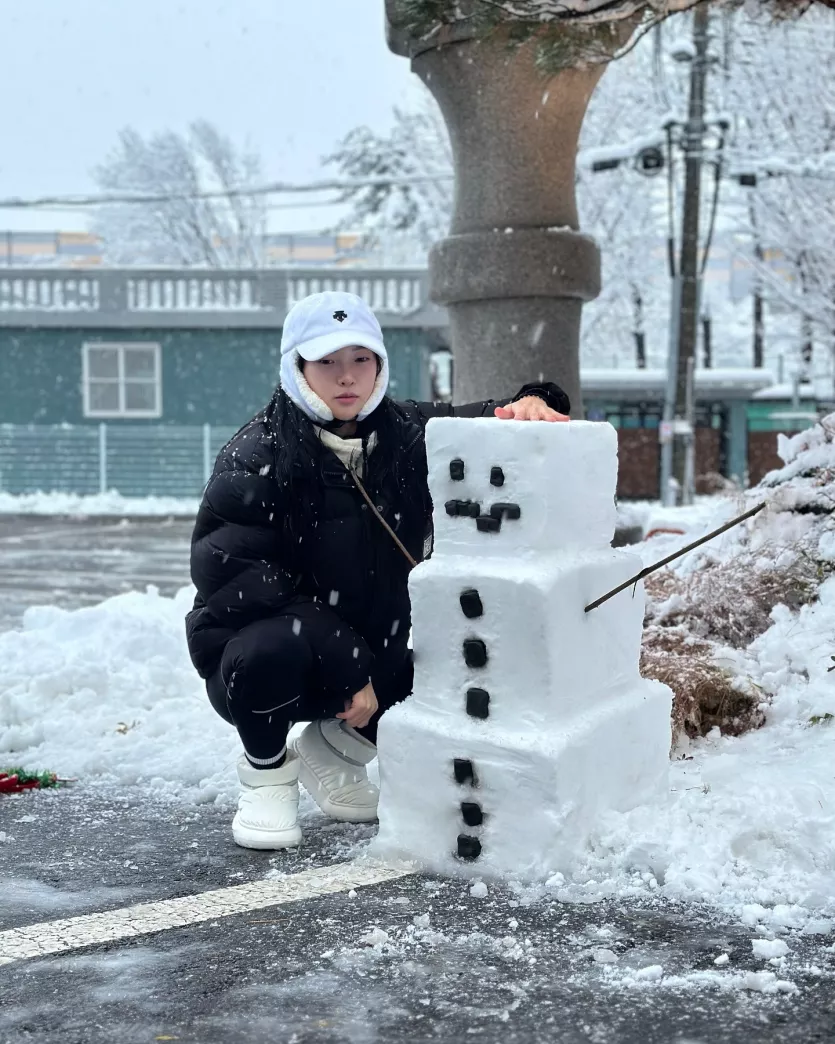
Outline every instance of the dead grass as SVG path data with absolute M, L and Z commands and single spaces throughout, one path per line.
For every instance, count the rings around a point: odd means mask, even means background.
M 647 578 L 648 609 L 643 638 L 641 674 L 667 684 L 674 692 L 673 723 L 674 738 L 684 734 L 692 738 L 706 734 L 716 726 L 726 735 L 738 735 L 763 724 L 762 695 L 752 688 L 747 690 L 715 661 L 714 653 L 720 647 L 745 648 L 771 625 L 770 612 L 781 602 L 794 611 L 816 599 L 819 586 L 834 570 L 833 564 L 818 561 L 805 546 L 797 545 L 765 568 L 761 564 L 769 559 L 760 548 L 756 556 L 745 552 L 728 561 L 711 563 L 685 577 L 666 569 Z
M 739 735 L 764 723 L 765 716 L 760 707 L 762 698 L 759 693 L 742 691 L 735 683 L 731 675 L 713 661 L 713 644 L 707 641 L 689 636 L 680 628 L 671 628 L 652 624 L 645 629 L 641 658 L 641 672 L 643 676 L 661 681 L 672 689 L 674 695 L 672 723 L 674 743 L 683 733 L 692 738 L 706 735 L 715 726 L 725 735 Z

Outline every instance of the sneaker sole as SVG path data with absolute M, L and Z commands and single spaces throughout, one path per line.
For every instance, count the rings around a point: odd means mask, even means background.
M 243 827 L 233 821 L 232 828 L 234 842 L 241 847 L 258 850 L 277 850 L 299 846 L 302 841 L 302 833 L 299 827 L 289 830 L 273 832 L 250 827 Z
M 372 808 L 366 808 L 334 805 L 319 784 L 317 777 L 307 765 L 302 754 L 294 743 L 293 748 L 299 759 L 299 781 L 310 796 L 323 813 L 330 818 L 341 822 L 364 823 L 377 821 L 377 804 Z

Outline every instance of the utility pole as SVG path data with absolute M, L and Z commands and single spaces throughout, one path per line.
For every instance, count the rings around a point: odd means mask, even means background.
M 701 175 L 704 158 L 705 120 L 705 91 L 708 63 L 708 5 L 704 2 L 695 7 L 693 19 L 693 50 L 691 58 L 688 118 L 683 128 L 682 143 L 685 160 L 685 176 L 680 259 L 673 277 L 667 388 L 665 397 L 661 476 L 662 480 L 661 497 L 665 503 L 671 503 L 673 487 L 680 490 L 684 504 L 692 502 L 695 446 L 695 397 L 693 385 L 698 328 L 700 288 L 700 225 Z
M 694 9 L 693 34 L 694 55 L 691 63 L 688 117 L 684 130 L 685 175 L 680 266 L 681 293 L 678 320 L 675 416 L 684 422 L 673 440 L 673 473 L 680 486 L 685 504 L 692 501 L 692 480 L 687 481 L 694 472 L 693 460 L 695 433 L 695 399 L 693 383 L 698 327 L 700 289 L 700 223 L 701 179 L 704 156 L 705 120 L 705 89 L 707 76 L 709 11 L 705 2 Z

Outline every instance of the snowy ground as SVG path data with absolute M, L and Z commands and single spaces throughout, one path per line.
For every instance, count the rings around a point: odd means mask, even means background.
M 766 727 L 737 739 L 710 736 L 682 751 L 671 763 L 668 801 L 602 821 L 587 854 L 532 887 L 427 883 L 371 888 L 367 907 L 346 919 L 345 901 L 331 900 L 322 923 L 341 924 L 333 943 L 299 958 L 310 991 L 359 976 L 373 982 L 388 1004 L 411 975 L 410 989 L 442 968 L 441 981 L 425 1008 L 442 1019 L 456 1008 L 451 968 L 461 960 L 472 996 L 480 996 L 473 970 L 503 969 L 491 1025 L 522 1029 L 526 1017 L 566 1003 L 544 987 L 557 974 L 587 998 L 588 1011 L 603 997 L 629 992 L 664 1016 L 674 997 L 706 990 L 715 1013 L 723 995 L 763 999 L 743 1009 L 755 1024 L 775 1022 L 773 1037 L 746 1030 L 735 1039 L 789 1039 L 784 1020 L 797 1024 L 795 1004 L 830 1005 L 835 974 L 835 776 L 833 772 L 835 673 L 827 673 L 835 650 L 835 579 L 822 586 L 820 601 L 795 613 L 777 609 L 771 628 L 748 649 L 732 654 L 728 666 L 761 688 L 768 703 Z M 13 870 L 0 902 L 0 928 L 167 893 L 181 880 L 193 891 L 206 873 L 220 882 L 297 870 L 281 858 L 241 856 L 228 839 L 238 748 L 233 732 L 211 712 L 184 648 L 183 617 L 192 600 L 184 579 L 188 523 L 65 523 L 62 565 L 56 565 L 54 524 L 10 518 L 0 530 L 0 590 L 17 592 L 19 606 L 37 596 L 75 606 L 64 564 L 93 555 L 95 566 L 79 572 L 79 586 L 101 595 L 114 588 L 97 587 L 126 555 L 118 553 L 121 532 L 134 565 L 119 580 L 134 588 L 166 562 L 162 589 L 130 590 L 79 608 L 33 607 L 0 636 L 0 767 L 13 763 L 80 779 L 67 792 L 0 799 L 0 857 Z M 669 526 L 684 532 L 654 537 L 635 550 L 653 562 L 746 506 L 731 500 L 677 513 Z M 134 962 L 181 961 L 170 942 L 94 958 L 82 969 L 94 996 L 134 975 Z M 310 847 L 302 857 L 315 863 L 362 854 L 368 831 L 339 827 L 332 833 L 306 798 L 301 809 Z M 183 865 L 177 824 L 202 823 L 189 847 L 196 877 Z M 85 863 L 84 838 L 105 829 L 100 856 Z M 134 819 L 144 824 L 130 846 L 123 826 Z M 76 815 L 75 840 L 63 848 L 68 817 Z M 236 923 L 230 936 L 244 953 L 246 930 Z M 736 539 L 728 535 L 708 551 L 721 555 Z M 107 900 L 94 881 L 115 877 Z M 205 932 L 195 935 L 196 953 L 212 945 Z M 601 1028 L 576 1040 L 613 1040 Z M 60 976 L 72 957 L 49 964 Z M 0 1030 L 21 1025 L 5 1014 Z M 603 1008 L 588 1024 L 605 1026 Z M 142 856 L 161 847 L 158 864 Z M 405 1007 L 423 1006 L 417 990 Z M 321 1039 L 370 1039 L 356 1034 Z M 138 532 L 148 545 L 137 555 Z M 37 855 L 46 838 L 50 856 Z M 636 924 L 652 923 L 642 937 Z
M 143 516 L 181 517 L 194 518 L 199 504 L 198 499 L 153 496 L 145 497 L 126 497 L 112 491 L 107 493 L 87 495 L 51 492 L 18 495 L 0 492 L 0 514 L 78 517 L 110 516 L 127 517 Z
M 769 947 L 749 926 L 724 920 L 705 906 L 645 900 L 564 903 L 502 887 L 474 887 L 461 882 L 411 876 L 384 884 L 34 960 L 4 966 L 0 1042 L 34 1039 L 44 1043 L 177 1040 L 202 1044 L 415 1041 L 480 1039 L 498 1044 L 565 1041 L 571 1044 L 648 1044 L 693 1041 L 799 1044 L 825 1038 L 832 1019 L 831 959 L 819 935 L 789 935 L 784 958 L 780 939 Z M 5 924 L 18 925 L 179 895 L 201 896 L 206 890 L 250 881 L 281 880 L 352 857 L 366 841 L 371 829 L 327 824 L 319 817 L 305 817 L 306 846 L 296 853 L 254 853 L 235 848 L 228 836 L 228 810 L 214 805 L 158 804 L 133 788 L 111 796 L 80 788 L 62 795 L 44 793 L 14 802 L 11 827 L 15 840 L 0 846 L 0 862 L 13 884 L 1 900 Z

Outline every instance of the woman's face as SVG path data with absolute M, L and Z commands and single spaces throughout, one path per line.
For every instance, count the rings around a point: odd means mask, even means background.
M 377 356 L 368 349 L 350 345 L 317 361 L 304 363 L 304 375 L 310 387 L 329 408 L 337 420 L 348 421 L 355 419 L 370 397 L 375 385 L 377 374 Z

